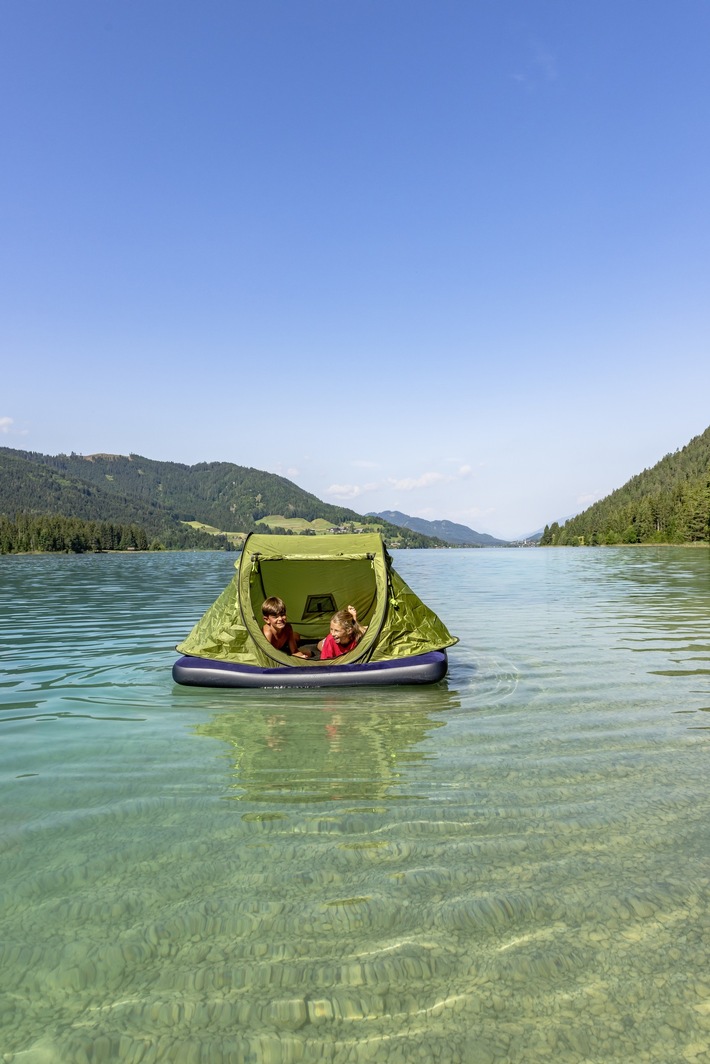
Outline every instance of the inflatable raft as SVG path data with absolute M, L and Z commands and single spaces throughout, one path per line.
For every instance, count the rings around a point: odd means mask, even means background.
M 173 678 L 178 684 L 214 687 L 305 687 L 436 683 L 445 677 L 448 666 L 446 649 L 458 640 L 397 574 L 380 535 L 364 533 L 310 537 L 256 534 L 247 538 L 232 581 L 177 648 L 183 656 L 173 664 Z M 301 638 L 301 645 L 315 646 L 328 632 L 331 615 L 352 603 L 366 632 L 354 650 L 334 660 L 296 658 L 274 648 L 263 635 L 262 602 L 273 595 L 286 602 L 289 622 Z
M 199 686 L 265 688 L 332 686 L 424 684 L 437 682 L 445 677 L 448 667 L 446 651 L 432 651 L 425 654 L 387 661 L 361 664 L 337 664 L 331 661 L 300 666 L 264 668 L 196 657 L 183 656 L 174 663 L 172 672 L 174 680 L 179 684 Z

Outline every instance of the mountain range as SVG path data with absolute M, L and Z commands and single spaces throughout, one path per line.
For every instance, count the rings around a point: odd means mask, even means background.
M 392 510 L 360 515 L 350 509 L 329 505 L 281 476 L 227 462 L 200 463 L 192 466 L 150 459 L 136 454 L 49 455 L 0 447 L 0 550 L 75 549 L 66 542 L 98 543 L 76 549 L 103 549 L 104 542 L 171 547 L 227 548 L 239 545 L 245 533 L 262 528 L 311 534 L 333 527 L 381 529 L 389 545 L 405 547 L 484 546 L 512 545 L 492 536 L 446 520 L 429 521 Z M 710 543 L 710 428 L 575 517 L 546 526 L 539 543 L 544 546 L 650 543 Z M 79 529 L 76 523 L 111 524 L 111 528 Z M 51 546 L 36 547 L 37 538 Z
M 0 452 L 0 513 L 13 520 L 16 515 L 60 515 L 87 521 L 132 524 L 144 530 L 148 538 L 169 547 L 215 546 L 215 540 L 201 528 L 234 536 L 265 528 L 261 521 L 284 531 L 295 525 L 301 531 L 308 530 L 312 522 L 320 522 L 319 527 L 356 525 L 380 528 L 384 523 L 346 508 L 329 505 L 281 476 L 227 462 L 200 463 L 192 466 L 150 459 L 139 455 L 91 454 L 49 455 L 1 447 Z M 390 525 L 382 530 L 389 545 L 412 547 L 447 546 L 410 529 L 395 529 Z
M 396 510 L 389 510 L 376 513 L 371 512 L 366 516 L 380 519 L 402 528 L 407 528 L 424 535 L 435 537 L 453 546 L 508 546 L 508 542 L 484 533 L 480 533 L 464 525 L 445 520 L 430 521 L 410 516 Z

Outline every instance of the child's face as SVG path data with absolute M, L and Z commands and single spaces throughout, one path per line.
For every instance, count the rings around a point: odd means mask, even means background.
M 267 627 L 276 633 L 281 633 L 287 624 L 287 617 L 285 611 L 276 615 L 273 614 L 264 615 L 264 621 Z
M 332 620 L 330 626 L 330 634 L 339 645 L 346 645 L 350 641 L 350 637 L 347 631 L 339 625 L 337 621 Z

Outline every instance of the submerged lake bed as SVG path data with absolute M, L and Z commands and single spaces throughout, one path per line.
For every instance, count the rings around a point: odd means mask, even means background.
M 109 1061 L 262 1064 L 439 1061 L 452 1064 L 710 1061 L 710 551 L 666 547 L 394 551 L 396 570 L 462 641 L 450 651 L 450 676 L 434 687 L 260 691 L 181 688 L 171 682 L 174 648 L 232 577 L 234 554 L 181 554 L 0 557 L 0 794 L 2 798 L 2 963 L 0 967 L 0 1059 L 25 1064 Z

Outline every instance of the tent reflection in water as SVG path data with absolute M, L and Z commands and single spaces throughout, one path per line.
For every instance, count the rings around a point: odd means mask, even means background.
M 428 757 L 425 740 L 438 729 L 446 726 L 442 714 L 461 707 L 459 701 L 445 683 L 435 686 L 382 689 L 292 692 L 298 713 L 275 711 L 273 696 L 264 702 L 252 697 L 241 713 L 223 712 L 194 726 L 193 733 L 228 743 L 231 764 L 225 779 L 225 799 L 256 804 L 255 810 L 243 813 L 243 818 L 265 819 L 264 806 L 326 802 L 375 802 L 403 795 L 417 796 L 418 768 Z M 282 807 L 273 817 L 286 816 Z
M 183 656 L 173 665 L 173 679 L 181 684 L 220 687 L 297 687 L 373 684 L 433 683 L 442 679 L 448 670 L 446 649 L 457 642 L 440 619 L 428 608 L 397 574 L 380 535 L 371 533 L 318 536 L 288 536 L 254 533 L 246 539 L 234 578 L 177 649 Z M 262 602 L 273 595 L 286 602 L 289 621 L 301 636 L 301 646 L 314 645 L 328 633 L 331 615 L 351 604 L 356 608 L 359 622 L 368 629 L 356 648 L 338 659 L 325 661 L 294 658 L 272 646 L 263 635 Z

